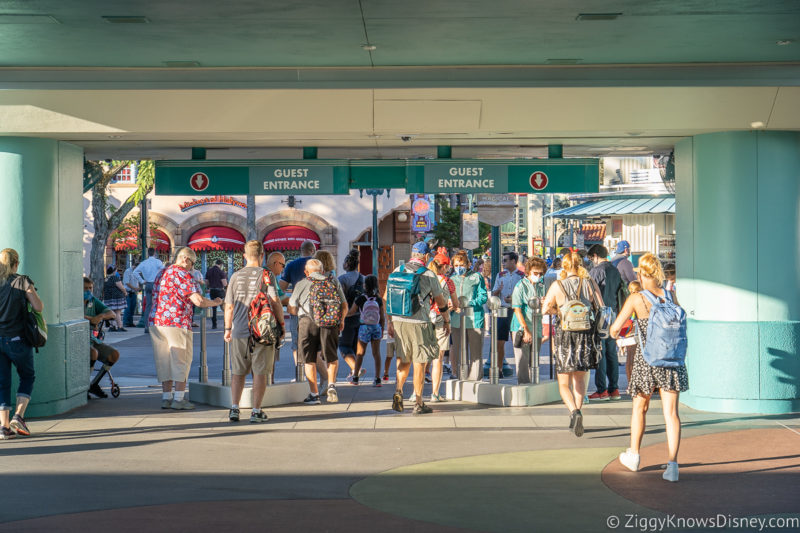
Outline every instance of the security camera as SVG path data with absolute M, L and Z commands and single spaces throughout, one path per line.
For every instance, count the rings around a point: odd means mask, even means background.
M 408 135 L 402 135 L 400 137 L 403 142 L 410 142 L 412 138 L 412 136 Z

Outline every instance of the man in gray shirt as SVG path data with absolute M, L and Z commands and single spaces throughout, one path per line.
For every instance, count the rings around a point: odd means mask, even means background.
M 268 416 L 260 409 L 265 394 L 268 375 L 272 375 L 276 347 L 255 343 L 250 352 L 249 310 L 252 302 L 260 292 L 265 271 L 261 266 L 264 258 L 264 249 L 261 241 L 253 240 L 245 243 L 244 256 L 247 265 L 232 276 L 225 297 L 225 332 L 224 339 L 230 346 L 232 372 L 231 387 L 232 404 L 229 413 L 229 419 L 233 422 L 239 422 L 239 405 L 247 374 L 253 373 L 252 410 L 250 422 L 255 423 L 267 421 Z M 279 301 L 275 276 L 269 273 L 270 282 L 266 290 L 275 318 L 283 330 L 284 320 L 282 307 Z
M 318 351 L 322 351 L 322 356 L 327 364 L 327 402 L 332 403 L 338 402 L 338 395 L 335 386 L 338 369 L 338 337 L 343 328 L 348 310 L 346 298 L 339 281 L 333 275 L 329 278 L 323 274 L 323 265 L 318 259 L 311 259 L 306 262 L 305 271 L 307 277 L 297 282 L 290 298 L 288 308 L 289 313 L 298 317 L 298 359 L 304 361 L 304 368 L 311 392 L 303 403 L 310 404 L 320 404 L 318 386 L 316 364 Z M 314 284 L 329 281 L 335 285 L 341 303 L 338 327 L 320 327 L 314 321 L 310 298 Z

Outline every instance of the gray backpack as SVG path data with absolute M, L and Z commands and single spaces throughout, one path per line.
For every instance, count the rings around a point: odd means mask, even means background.
M 594 320 L 593 311 L 591 303 L 582 298 L 582 294 L 583 279 L 581 278 L 579 282 L 576 294 L 570 295 L 560 280 L 556 280 L 566 296 L 566 302 L 560 307 L 559 311 L 561 322 L 561 327 L 562 331 L 583 332 L 588 331 L 592 329 Z

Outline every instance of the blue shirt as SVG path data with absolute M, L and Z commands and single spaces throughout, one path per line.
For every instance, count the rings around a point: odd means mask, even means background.
M 304 270 L 307 262 L 312 257 L 307 256 L 305 257 L 301 257 L 291 261 L 287 264 L 283 273 L 280 279 L 293 286 L 306 277 Z
M 153 255 L 141 263 L 133 272 L 141 274 L 145 282 L 153 283 L 159 272 L 164 269 L 163 262 Z

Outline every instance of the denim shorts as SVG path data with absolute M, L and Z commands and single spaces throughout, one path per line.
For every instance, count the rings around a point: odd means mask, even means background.
M 382 329 L 380 325 L 360 325 L 358 332 L 358 337 L 359 341 L 363 343 L 367 343 L 373 340 L 382 340 Z

